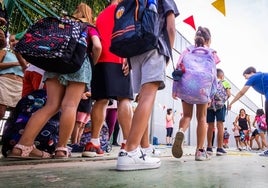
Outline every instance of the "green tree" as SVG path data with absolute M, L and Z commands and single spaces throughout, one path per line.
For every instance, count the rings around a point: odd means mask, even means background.
M 109 4 L 108 0 L 6 0 L 6 3 L 9 16 L 10 25 L 9 32 L 12 33 L 17 33 L 23 31 L 28 28 L 28 26 L 32 24 L 42 17 L 49 16 L 53 16 L 57 15 L 60 16 L 64 14 L 71 15 L 79 3 L 82 2 L 86 3 L 92 8 L 94 17 L 96 17 L 99 13 L 102 10 Z

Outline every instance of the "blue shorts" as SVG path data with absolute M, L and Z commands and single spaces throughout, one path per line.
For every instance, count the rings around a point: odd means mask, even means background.
M 224 104 L 224 107 L 215 111 L 212 109 L 208 109 L 207 112 L 207 123 L 214 123 L 216 118 L 216 121 L 225 122 L 226 107 Z

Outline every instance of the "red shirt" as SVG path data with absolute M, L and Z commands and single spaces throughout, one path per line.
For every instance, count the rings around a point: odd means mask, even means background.
M 102 52 L 98 61 L 98 62 L 113 63 L 117 63 L 122 64 L 124 59 L 110 52 L 109 47 L 110 49 L 112 33 L 114 25 L 114 15 L 117 4 L 111 4 L 100 13 L 97 18 L 96 22 L 96 26 L 98 31 L 100 35 L 102 47 Z

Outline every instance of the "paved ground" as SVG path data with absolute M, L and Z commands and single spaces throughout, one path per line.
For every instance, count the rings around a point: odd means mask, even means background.
M 182 158 L 178 159 L 171 156 L 171 148 L 164 146 L 156 146 L 161 153 L 162 166 L 158 169 L 138 171 L 120 172 L 115 170 L 116 158 L 119 147 L 114 147 L 111 153 L 107 154 L 103 157 L 91 159 L 89 158 L 82 158 L 80 153 L 73 154 L 72 158 L 66 159 L 35 160 L 19 161 L 11 161 L 4 158 L 0 159 L 0 187 L 8 188 L 19 187 L 55 187 L 59 188 L 64 187 L 70 188 L 83 187 L 122 188 L 137 187 L 142 188 L 161 187 L 168 188 L 179 187 L 186 188 L 190 187 L 227 188 L 245 188 L 263 188 L 268 186 L 268 158 L 258 156 L 257 152 L 240 152 L 233 149 L 228 149 L 228 155 L 219 157 L 214 155 L 210 161 L 205 161 L 199 162 L 194 160 L 194 148 L 188 146 L 184 148 L 184 154 Z

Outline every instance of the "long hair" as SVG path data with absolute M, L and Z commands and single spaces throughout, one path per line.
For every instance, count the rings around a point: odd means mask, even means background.
M 91 23 L 89 24 L 93 24 L 93 21 L 92 10 L 88 5 L 84 3 L 80 3 L 77 7 L 73 14 L 73 16 L 79 19 L 81 19 L 81 21 Z

